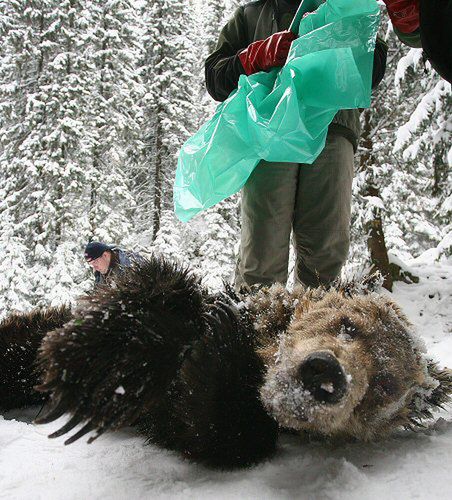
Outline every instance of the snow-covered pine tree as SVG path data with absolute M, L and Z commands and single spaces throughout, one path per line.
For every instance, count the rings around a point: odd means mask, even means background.
M 202 213 L 186 224 L 179 221 L 172 210 L 163 210 L 161 220 L 161 227 L 152 245 L 151 250 L 156 253 L 178 261 L 196 272 L 210 289 L 214 290 L 223 289 L 223 282 L 232 282 L 235 266 L 235 257 L 238 238 L 238 226 L 231 222 L 236 220 L 237 197 L 233 197 Z
M 226 2 L 223 0 L 207 0 L 206 4 L 198 4 L 199 13 L 204 37 L 204 47 L 205 55 L 211 53 L 215 49 L 219 36 L 219 34 L 223 26 L 227 21 L 231 14 L 232 7 L 231 2 Z
M 417 190 L 421 202 L 418 206 L 418 216 L 413 217 L 412 225 L 419 251 L 434 246 L 438 246 L 438 255 L 452 253 L 451 212 L 449 200 L 452 195 L 452 98 L 451 85 L 432 70 L 428 62 L 423 64 L 419 51 L 412 49 L 398 64 L 395 79 L 399 96 L 407 94 L 414 89 L 414 95 L 412 111 L 406 122 L 397 131 L 394 152 L 402 157 L 412 176 L 417 182 Z M 408 212 L 414 207 L 411 202 L 406 208 Z
M 387 19 L 384 26 L 389 47 L 386 77 L 374 93 L 372 107 L 363 113 L 363 135 L 360 145 L 360 167 L 355 179 L 354 190 L 355 198 L 352 222 L 352 259 L 355 265 L 364 263 L 367 252 L 364 244 L 363 234 L 369 234 L 372 224 L 379 225 L 380 242 L 379 247 L 385 253 L 384 242 L 389 251 L 389 261 L 395 257 L 406 259 L 420 254 L 441 241 L 440 235 L 447 238 L 447 200 L 450 193 L 450 177 L 446 164 L 450 141 L 450 104 L 450 85 L 448 97 L 446 87 L 428 65 L 424 67 L 421 50 L 410 49 L 402 45 L 393 32 Z M 399 279 L 397 266 L 390 266 L 395 278 Z M 378 244 L 378 238 L 373 237 L 373 242 Z M 386 258 L 386 270 L 389 264 Z
M 223 281 L 231 281 L 234 273 L 237 246 L 239 235 L 238 199 L 240 195 L 235 195 L 222 202 L 197 216 L 195 220 L 185 225 L 182 237 L 186 242 L 184 246 L 189 254 L 190 262 L 203 273 L 205 282 L 212 288 L 221 288 Z M 205 86 L 204 69 L 204 62 L 208 54 L 214 50 L 222 28 L 239 4 L 237 1 L 209 0 L 204 4 L 198 4 L 199 33 L 198 39 L 204 43 L 198 44 L 199 56 L 199 78 L 197 83 L 202 112 L 199 116 L 200 121 L 197 126 L 198 127 L 212 116 L 218 103 L 213 100 L 208 94 Z
M 203 273 L 204 282 L 212 289 L 221 289 L 223 285 L 223 281 L 232 283 L 234 275 L 236 256 L 236 248 L 239 237 L 237 220 L 235 216 L 236 214 L 237 197 L 233 197 L 208 210 L 202 216 L 205 226 L 204 236 L 203 241 L 198 250 L 200 265 L 200 269 Z
M 132 196 L 129 184 L 130 178 L 126 169 L 133 169 L 133 163 L 139 160 L 135 153 L 140 147 L 140 140 L 142 111 L 140 105 L 144 90 L 137 67 L 141 56 L 141 22 L 138 10 L 130 0 L 90 0 L 88 10 L 90 19 L 89 34 L 91 50 L 89 63 L 92 69 L 91 96 L 91 106 L 85 111 L 90 130 L 90 178 L 88 186 L 89 208 L 88 220 L 90 236 L 102 240 L 120 242 L 127 238 L 131 228 L 135 202 Z
M 398 214 L 401 193 L 395 189 L 398 174 L 403 179 L 407 176 L 406 168 L 392 152 L 396 130 L 402 125 L 405 114 L 409 112 L 412 104 L 407 100 L 400 101 L 394 83 L 394 78 L 398 61 L 408 49 L 401 45 L 389 26 L 389 20 L 384 18 L 384 29 L 389 47 L 386 74 L 384 79 L 373 93 L 371 108 L 365 110 L 362 114 L 362 135 L 359 147 L 358 168 L 354 184 L 354 200 L 352 218 L 352 265 L 361 268 L 371 263 L 374 269 L 381 272 L 385 280 L 385 285 L 388 289 L 392 288 L 393 275 L 387 248 L 406 248 L 400 223 L 403 214 Z M 391 224 L 394 213 L 395 224 Z
M 1 214 L 0 249 L 0 321 L 8 312 L 15 311 L 22 311 L 30 308 L 33 301 L 33 288 L 30 278 L 31 274 L 27 264 L 28 250 L 22 242 L 22 238 L 16 234 L 14 224 L 11 219 L 8 210 L 4 210 Z
M 14 227 L 13 239 L 17 238 L 27 248 L 26 259 L 27 266 L 34 266 L 29 278 L 37 279 L 51 267 L 57 246 L 67 240 L 77 241 L 84 230 L 79 227 L 78 218 L 82 202 L 82 193 L 86 180 L 88 149 L 82 114 L 88 103 L 89 74 L 86 70 L 84 59 L 85 40 L 82 36 L 86 25 L 84 2 L 77 0 L 40 0 L 32 1 L 16 0 L 3 5 L 11 22 L 4 28 L 1 79 L 2 117 L 0 139 L 0 188 L 4 195 L 0 203 L 0 213 L 7 211 Z M 38 255 L 36 251 L 38 243 L 41 250 Z M 35 300 L 40 301 L 39 294 L 35 294 Z M 1 221 L 6 219 L 0 214 Z
M 151 208 L 154 238 L 160 229 L 162 210 L 172 207 L 172 187 L 179 148 L 195 129 L 199 107 L 195 100 L 196 90 L 192 84 L 196 80 L 195 73 L 198 63 L 198 54 L 190 34 L 194 32 L 193 26 L 194 18 L 191 2 L 187 0 L 145 0 L 143 4 L 143 16 L 147 27 L 144 41 L 146 50 L 143 67 L 143 75 L 147 91 L 144 101 L 145 111 L 144 141 L 145 145 L 145 163 L 146 175 L 152 178 L 152 184 L 145 184 L 144 189 L 152 187 L 152 195 L 149 191 L 142 193 L 143 203 L 148 214 Z M 149 220 L 140 224 L 150 224 Z
M 65 296 L 59 285 L 68 290 L 75 291 L 84 271 L 80 254 L 90 236 L 119 243 L 128 234 L 134 202 L 130 195 L 127 176 L 124 171 L 126 147 L 134 149 L 138 141 L 140 110 L 138 105 L 143 89 L 136 71 L 139 55 L 139 21 L 133 6 L 126 0 L 99 1 L 95 0 L 39 0 L 33 1 L 15 0 L 9 3 L 2 2 L 2 39 L 0 81 L 2 119 L 0 123 L 0 190 L 4 195 L 0 202 L 0 213 L 7 211 L 14 228 L 13 236 L 26 248 L 26 266 L 32 271 L 34 302 L 49 301 L 51 290 Z M 60 262 L 56 265 L 55 258 L 65 261 L 67 268 Z
M 184 228 L 182 223 L 176 218 L 173 210 L 163 210 L 161 217 L 161 223 L 160 228 L 152 244 L 152 252 L 165 257 L 171 260 L 174 260 L 192 269 L 196 267 L 190 258 L 186 242 L 183 237 Z

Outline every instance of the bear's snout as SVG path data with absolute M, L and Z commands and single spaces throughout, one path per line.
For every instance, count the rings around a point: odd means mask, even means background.
M 302 362 L 299 367 L 297 373 L 297 378 L 303 386 L 312 396 L 317 402 L 331 404 L 337 403 L 345 396 L 347 389 L 347 381 L 346 376 L 339 362 L 333 354 L 325 351 L 318 351 L 308 355 Z

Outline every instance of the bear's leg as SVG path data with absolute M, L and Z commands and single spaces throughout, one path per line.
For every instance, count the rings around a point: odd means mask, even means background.
M 80 423 L 86 424 L 65 442 L 69 444 L 92 430 L 97 431 L 89 442 L 107 430 L 136 424 L 150 441 L 180 451 L 196 460 L 215 466 L 229 467 L 242 466 L 259 461 L 274 450 L 276 438 L 276 424 L 266 413 L 257 396 L 264 368 L 252 346 L 252 327 L 242 326 L 242 320 L 225 306 L 225 310 L 203 291 L 197 280 L 186 271 L 164 261 L 155 259 L 138 265 L 117 282 L 115 288 L 103 289 L 94 296 L 88 297 L 75 314 L 75 318 L 61 329 L 48 335 L 43 342 L 40 358 L 45 368 L 43 389 L 52 392 L 49 410 L 37 423 L 51 422 L 67 412 L 73 415 L 66 425 L 51 436 L 56 437 L 68 432 Z
M 254 350 L 255 332 L 249 321 L 230 306 L 218 302 L 211 306 L 211 312 L 207 314 L 208 328 L 205 336 L 193 344 L 187 353 L 176 381 L 166 402 L 155 412 L 151 411 L 139 421 L 139 427 L 150 441 L 181 452 L 188 457 L 212 467 L 228 469 L 248 466 L 264 459 L 274 453 L 277 437 L 277 424 L 265 411 L 259 398 L 259 388 L 262 384 L 265 366 Z
M 36 310 L 26 313 L 15 313 L 4 319 L 0 324 L 0 410 L 8 410 L 40 403 L 45 399 L 44 395 L 33 388 L 39 383 L 40 371 L 36 364 L 36 360 L 38 349 L 45 334 L 50 331 L 61 326 L 71 318 L 71 313 L 68 307 L 52 307 L 42 310 Z
M 193 340 L 203 335 L 205 328 L 203 317 L 204 305 L 204 293 L 197 279 L 185 270 L 165 261 L 155 258 L 136 265 L 115 282 L 115 287 L 104 287 L 93 295 L 83 299 L 74 314 L 74 318 L 61 329 L 50 334 L 44 339 L 40 353 L 40 361 L 44 370 L 44 382 L 39 390 L 52 392 L 47 412 L 36 423 L 46 423 L 54 420 L 66 413 L 73 415 L 64 427 L 51 436 L 56 437 L 66 433 L 80 423 L 85 423 L 84 427 L 65 442 L 71 443 L 91 430 L 96 430 L 97 434 L 91 440 L 107 430 L 133 425 L 147 408 L 160 405 L 171 388 L 186 351 Z

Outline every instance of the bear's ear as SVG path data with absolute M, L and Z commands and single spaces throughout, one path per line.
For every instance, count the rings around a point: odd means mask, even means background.
M 451 402 L 452 396 L 452 370 L 446 368 L 440 369 L 437 363 L 429 360 L 427 366 L 428 374 L 430 378 L 430 389 L 425 388 L 422 392 L 416 394 L 409 406 L 410 410 L 408 415 L 409 423 L 407 427 L 412 428 L 423 427 L 423 421 L 433 419 L 433 412 L 439 409 L 444 409 L 445 405 Z
M 376 299 L 375 303 L 378 304 L 377 312 L 380 319 L 388 318 L 388 313 L 392 313 L 394 318 L 402 324 L 404 328 L 410 331 L 414 331 L 414 327 L 408 318 L 404 313 L 399 305 L 397 304 L 389 297 L 382 295 Z
M 367 274 L 357 275 L 340 279 L 332 286 L 345 297 L 349 298 L 357 296 L 367 295 L 371 293 L 381 293 L 383 282 L 382 274 L 378 272 L 373 272 L 375 273 Z

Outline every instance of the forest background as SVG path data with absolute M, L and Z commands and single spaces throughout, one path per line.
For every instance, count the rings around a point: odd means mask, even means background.
M 208 286 L 215 288 L 232 279 L 240 229 L 240 200 L 238 194 L 182 225 L 173 214 L 172 186 L 179 148 L 214 112 L 216 104 L 205 91 L 203 61 L 215 45 L 220 29 L 240 2 L 232 0 L 51 0 L 0 0 L 0 248 L 0 317 L 8 311 L 72 301 L 92 286 L 92 275 L 83 258 L 83 248 L 89 240 L 100 240 L 147 254 L 154 252 L 174 258 L 198 271 Z M 374 266 L 382 271 L 388 289 L 393 279 L 416 280 L 409 272 L 409 262 L 431 262 L 450 259 L 452 252 L 452 150 L 451 146 L 452 114 L 451 86 L 434 73 L 420 50 L 404 47 L 395 36 L 382 4 L 381 35 L 389 45 L 387 73 L 374 95 L 372 107 L 362 113 L 363 134 L 356 160 L 352 222 L 352 246 L 345 273 L 357 273 Z

